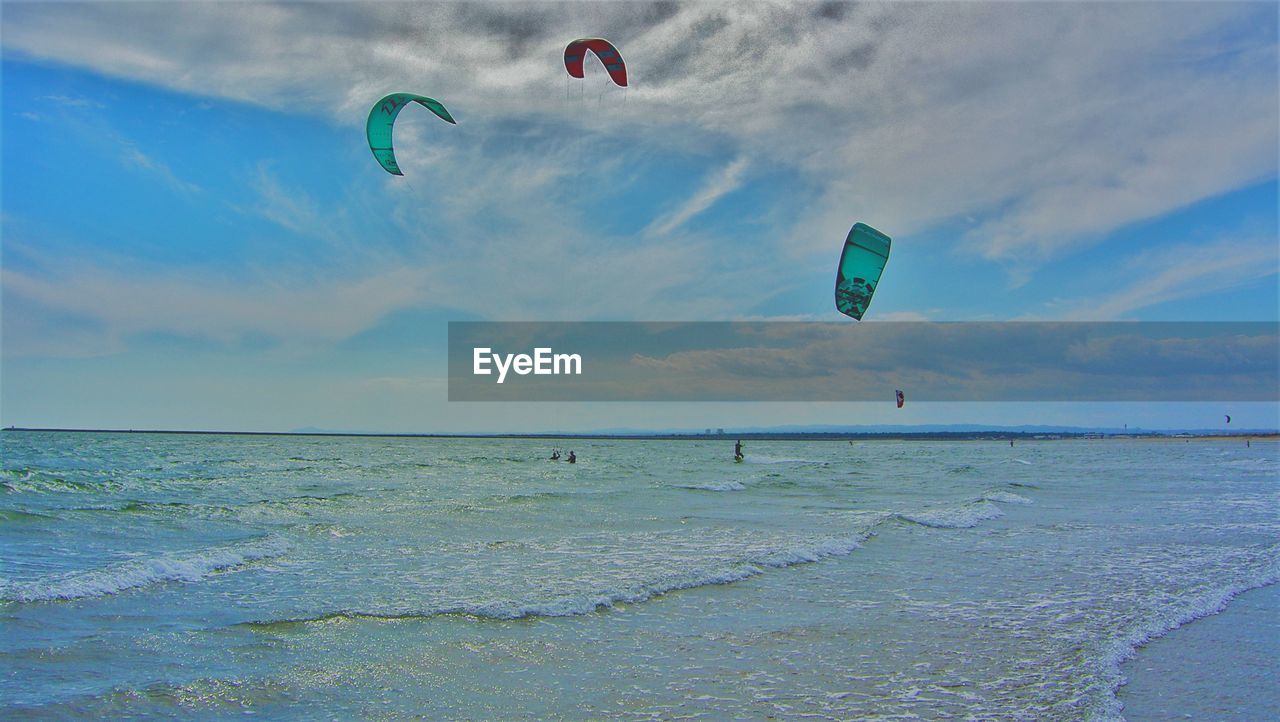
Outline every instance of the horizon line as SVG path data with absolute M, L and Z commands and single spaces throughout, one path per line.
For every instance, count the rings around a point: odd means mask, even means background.
M 916 431 L 772 431 L 763 430 L 734 432 L 650 431 L 612 432 L 399 432 L 210 430 L 34 427 L 5 426 L 0 431 L 70 433 L 275 436 L 330 437 L 481 439 L 592 439 L 619 440 L 717 440 L 740 439 L 765 440 L 839 440 L 852 439 L 875 440 L 941 440 L 961 438 L 1047 440 L 1077 438 L 1138 438 L 1188 436 L 1195 438 L 1236 437 L 1280 437 L 1280 430 L 1247 429 L 1233 430 L 1186 429 L 1140 429 L 1119 431 L 1102 427 L 1045 426 L 1047 430 L 1029 431 L 997 427 L 964 429 L 961 423 L 962 428 L 954 430 Z

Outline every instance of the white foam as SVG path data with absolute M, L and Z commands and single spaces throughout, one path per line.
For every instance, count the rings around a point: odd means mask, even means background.
M 514 601 L 502 601 L 437 610 L 432 614 L 464 614 L 503 620 L 509 620 L 530 617 L 555 617 L 584 615 L 620 604 L 636 604 L 676 591 L 706 586 L 729 584 L 762 574 L 769 568 L 783 568 L 795 565 L 816 562 L 829 557 L 848 555 L 860 547 L 870 533 L 866 532 L 853 538 L 833 539 L 811 545 L 767 552 L 737 564 L 709 570 L 696 570 L 623 589 L 608 590 L 591 596 L 569 596 L 543 602 L 524 604 Z
M 714 482 L 703 484 L 686 485 L 681 488 L 696 490 L 715 491 L 739 491 L 747 488 L 740 481 L 732 481 Z
M 287 550 L 288 544 L 276 536 L 255 541 L 176 554 L 170 554 L 144 559 L 135 559 L 107 566 L 100 569 L 62 574 L 50 578 L 18 583 L 6 583 L 0 591 L 0 599 L 22 603 L 82 599 L 111 595 L 125 590 L 168 582 L 197 582 L 217 572 L 235 569 L 256 560 L 279 556 Z
M 1235 459 L 1224 462 L 1224 466 L 1253 470 L 1254 469 L 1273 472 L 1280 468 L 1280 465 L 1275 458 L 1255 457 L 1256 458 Z
M 748 454 L 743 456 L 745 463 L 766 465 L 773 464 L 821 463 L 825 463 L 825 460 L 815 459 L 796 458 L 784 457 L 773 457 Z
M 1169 614 L 1159 615 L 1133 630 L 1123 638 L 1113 641 L 1103 653 L 1103 663 L 1105 675 L 1110 681 L 1112 696 L 1108 701 L 1108 715 L 1119 719 L 1123 707 L 1114 694 L 1125 681 L 1119 666 L 1135 656 L 1138 648 L 1188 623 L 1224 611 L 1231 600 L 1240 594 L 1253 589 L 1280 583 L 1280 559 L 1273 557 L 1271 562 L 1256 572 L 1227 586 L 1207 590 L 1197 595 L 1184 597 L 1181 604 Z
M 1011 492 L 994 490 L 983 493 L 982 499 L 988 501 L 1003 503 L 1030 505 L 1034 503 L 1031 499 L 1022 496 Z
M 106 479 L 91 481 L 76 481 L 39 470 L 24 469 L 6 470 L 0 471 L 0 488 L 9 493 L 32 493 L 43 494 L 73 492 L 109 492 L 119 490 L 122 485 L 114 480 Z

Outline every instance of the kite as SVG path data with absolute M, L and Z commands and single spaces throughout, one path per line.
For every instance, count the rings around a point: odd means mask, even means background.
M 621 87 L 626 87 L 628 83 L 625 63 L 614 45 L 602 38 L 582 38 L 569 43 L 564 52 L 564 61 L 567 72 L 574 78 L 584 78 L 584 63 L 587 50 L 593 52 L 605 67 L 614 83 Z
M 904 393 L 900 390 L 896 390 L 896 400 L 897 408 L 903 408 L 905 401 Z
M 891 239 L 877 230 L 859 222 L 853 226 L 845 241 L 838 268 L 835 291 L 836 307 L 840 312 L 857 320 L 861 320 L 871 300 L 889 256 Z
M 392 142 L 392 127 L 400 111 L 410 103 L 417 103 L 427 108 L 444 121 L 453 124 L 457 124 L 446 108 L 436 100 L 424 96 L 408 93 L 394 93 L 384 97 L 375 104 L 369 114 L 366 126 L 367 140 L 375 158 L 386 171 L 394 175 L 404 176 L 395 158 Z
M 1227 425 L 1228 424 L 1230 424 L 1231 420 L 1231 416 L 1229 415 L 1225 415 Z

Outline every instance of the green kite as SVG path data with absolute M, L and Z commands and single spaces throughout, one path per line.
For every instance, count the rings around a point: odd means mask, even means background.
M 457 124 L 446 108 L 439 102 L 429 97 L 408 93 L 394 93 L 384 97 L 375 104 L 369 114 L 366 126 L 367 139 L 371 150 L 379 163 L 386 171 L 394 175 L 404 176 L 395 158 L 392 140 L 392 127 L 401 109 L 410 103 L 415 102 L 427 108 L 440 118 L 452 124 Z
M 840 312 L 857 320 L 861 320 L 871 300 L 888 259 L 891 243 L 890 237 L 860 222 L 853 226 L 846 239 L 838 268 L 835 291 L 836 307 Z

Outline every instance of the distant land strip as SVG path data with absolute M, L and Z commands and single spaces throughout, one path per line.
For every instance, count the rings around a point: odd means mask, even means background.
M 264 436 L 402 438 L 577 440 L 653 440 L 686 441 L 720 440 L 787 441 L 802 440 L 825 441 L 917 441 L 1048 440 L 1087 439 L 1140 440 L 1163 439 L 1265 439 L 1280 440 L 1280 431 L 1201 431 L 1189 432 L 1169 431 L 1111 432 L 1082 430 L 1053 432 L 984 430 L 978 431 L 864 432 L 732 432 L 696 433 L 692 432 L 576 433 L 390 433 L 321 431 L 299 431 L 285 432 L 145 429 L 86 429 L 27 427 L 8 426 L 3 431 L 73 433 Z

